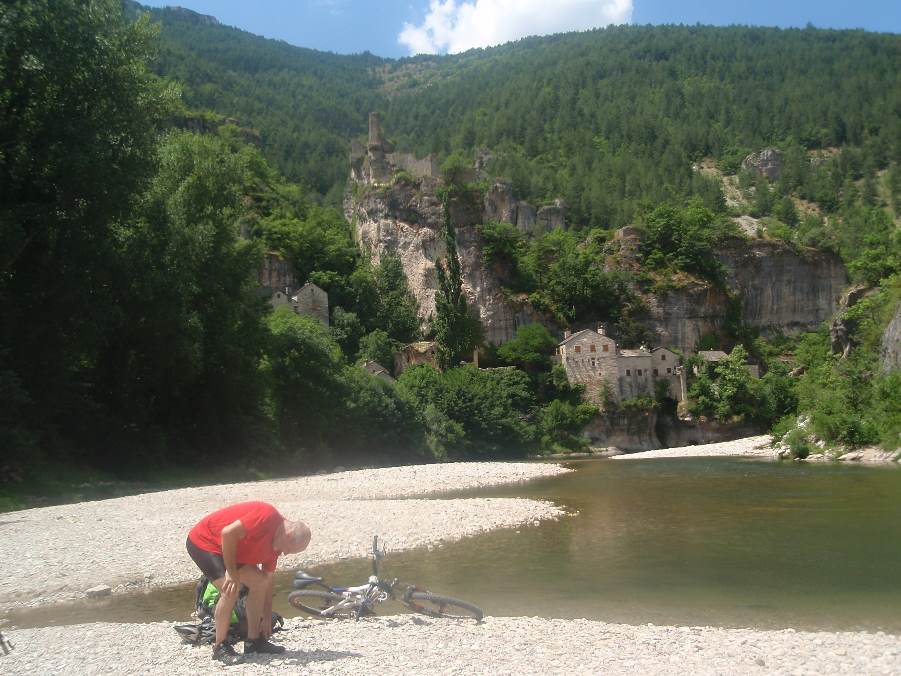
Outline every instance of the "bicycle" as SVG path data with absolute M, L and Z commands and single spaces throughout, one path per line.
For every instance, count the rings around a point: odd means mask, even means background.
M 385 556 L 387 550 L 378 548 L 378 536 L 374 536 L 371 555 L 373 573 L 365 584 L 349 587 L 336 587 L 326 584 L 321 577 L 312 576 L 303 571 L 297 571 L 293 585 L 296 590 L 288 594 L 288 601 L 295 608 L 312 616 L 326 618 L 352 618 L 356 620 L 363 616 L 375 614 L 375 605 L 389 600 L 398 600 L 414 612 L 437 618 L 470 619 L 481 622 L 484 611 L 469 602 L 433 593 L 414 585 L 401 582 L 396 578 L 390 581 L 381 579 L 379 575 L 379 563 Z M 322 589 L 310 589 L 318 586 Z

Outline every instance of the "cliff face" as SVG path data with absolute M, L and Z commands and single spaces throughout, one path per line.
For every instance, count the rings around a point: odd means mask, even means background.
M 834 313 L 848 280 L 843 265 L 836 255 L 809 250 L 799 253 L 779 241 L 735 239 L 716 254 L 725 267 L 728 290 L 739 298 L 742 322 L 764 333 L 814 330 Z M 382 186 L 353 180 L 345 201 L 345 216 L 354 224 L 359 246 L 377 262 L 386 251 L 399 254 L 412 290 L 419 303 L 423 320 L 434 314 L 437 279 L 435 262 L 445 256 L 441 203 L 436 194 L 437 180 L 427 177 L 417 181 L 402 181 Z M 503 289 L 496 272 L 483 264 L 480 239 L 476 225 L 486 220 L 511 220 L 522 205 L 514 200 L 508 186 L 494 184 L 482 205 L 475 199 L 451 202 L 451 210 L 464 277 L 464 288 L 472 307 L 477 308 L 488 342 L 499 344 L 511 339 L 518 326 L 538 320 L 550 326 L 548 319 L 539 315 L 527 303 L 513 299 Z M 693 352 L 700 337 L 720 331 L 729 312 L 730 300 L 726 290 L 694 280 L 681 287 L 646 296 L 649 312 L 645 322 L 655 335 L 655 344 Z M 638 244 L 637 234 L 626 228 L 617 234 L 621 254 L 614 266 L 635 267 Z
M 441 204 L 436 194 L 436 181 L 425 179 L 418 183 L 401 182 L 381 188 L 360 184 L 348 193 L 345 203 L 345 214 L 354 226 L 359 246 L 377 263 L 384 253 L 396 253 L 401 259 L 410 287 L 420 306 L 420 316 L 425 320 L 434 315 L 437 284 L 436 262 L 447 254 L 443 234 L 443 217 Z M 480 239 L 476 226 L 483 221 L 482 208 L 470 202 L 451 202 L 451 216 L 456 229 L 456 242 L 464 279 L 464 289 L 471 307 L 476 308 L 484 329 L 486 341 L 497 344 L 510 340 L 520 325 L 543 320 L 527 303 L 516 302 L 505 293 L 493 272 L 483 264 Z
M 844 265 L 836 255 L 826 252 L 807 250 L 797 253 L 784 243 L 768 240 L 736 240 L 718 252 L 718 257 L 727 270 L 727 283 L 740 296 L 743 322 L 765 333 L 779 331 L 790 333 L 815 329 L 835 313 L 848 281 Z

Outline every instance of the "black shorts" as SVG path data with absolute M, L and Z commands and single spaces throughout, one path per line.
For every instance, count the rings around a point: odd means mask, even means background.
M 211 581 L 217 580 L 225 575 L 226 571 L 223 558 L 221 555 L 203 550 L 198 547 L 188 538 L 186 544 L 187 551 L 192 559 L 196 564 L 204 575 Z

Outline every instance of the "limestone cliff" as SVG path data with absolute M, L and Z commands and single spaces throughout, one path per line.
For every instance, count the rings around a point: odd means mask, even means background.
M 442 232 L 443 218 L 441 203 L 436 194 L 437 183 L 434 179 L 424 178 L 418 181 L 401 181 L 385 186 L 354 183 L 345 198 L 345 214 L 353 225 L 359 245 L 377 263 L 384 252 L 396 253 L 400 258 L 412 291 L 420 305 L 420 313 L 425 321 L 434 314 L 437 283 L 435 263 L 447 254 Z M 464 289 L 471 307 L 477 308 L 487 342 L 499 344 L 511 339 L 519 325 L 543 320 L 527 303 L 514 301 L 502 288 L 495 274 L 483 264 L 480 239 L 476 226 L 483 221 L 482 209 L 471 201 L 453 201 L 451 205 L 451 216 L 456 228 L 456 241 L 464 279 Z
M 810 249 L 797 252 L 781 241 L 769 240 L 742 240 L 736 239 L 718 251 L 718 257 L 725 267 L 727 274 L 727 283 L 738 295 L 741 301 L 741 314 L 743 322 L 765 334 L 775 331 L 790 333 L 813 330 L 831 317 L 837 308 L 848 281 L 844 265 L 836 254 Z
M 848 277 L 837 255 L 813 250 L 796 251 L 781 241 L 734 238 L 716 253 L 726 272 L 726 288 L 688 278 L 666 289 L 643 293 L 649 311 L 644 321 L 655 337 L 655 345 L 693 352 L 701 336 L 720 333 L 729 314 L 739 308 L 741 322 L 766 334 L 778 332 L 789 333 L 815 329 L 834 314 Z M 397 155 L 381 137 L 376 116 L 372 117 L 368 146 L 358 145 L 351 158 L 351 178 L 345 200 L 345 215 L 353 226 L 360 248 L 376 262 L 387 252 L 398 254 L 425 321 L 434 313 L 437 283 L 436 262 L 445 256 L 442 207 L 437 192 L 439 181 L 430 171 L 412 172 L 408 168 L 420 160 L 412 159 L 402 167 L 393 159 Z M 499 344 L 511 339 L 519 325 L 539 321 L 556 329 L 547 317 L 540 316 L 526 301 L 514 298 L 504 290 L 498 273 L 484 264 L 477 225 L 492 219 L 516 224 L 528 237 L 552 228 L 565 228 L 565 205 L 559 201 L 538 211 L 526 203 L 515 199 L 509 182 L 495 181 L 483 197 L 474 194 L 450 203 L 464 278 L 464 288 L 471 306 L 478 310 L 487 342 Z M 625 228 L 617 232 L 612 243 L 615 251 L 604 264 L 606 269 L 640 270 L 640 230 Z

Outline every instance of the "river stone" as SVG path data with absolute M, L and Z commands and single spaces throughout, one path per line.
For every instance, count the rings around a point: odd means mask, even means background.
M 89 589 L 85 591 L 86 596 L 90 598 L 95 598 L 102 597 L 110 595 L 112 590 L 109 586 L 103 585 L 99 585 Z

